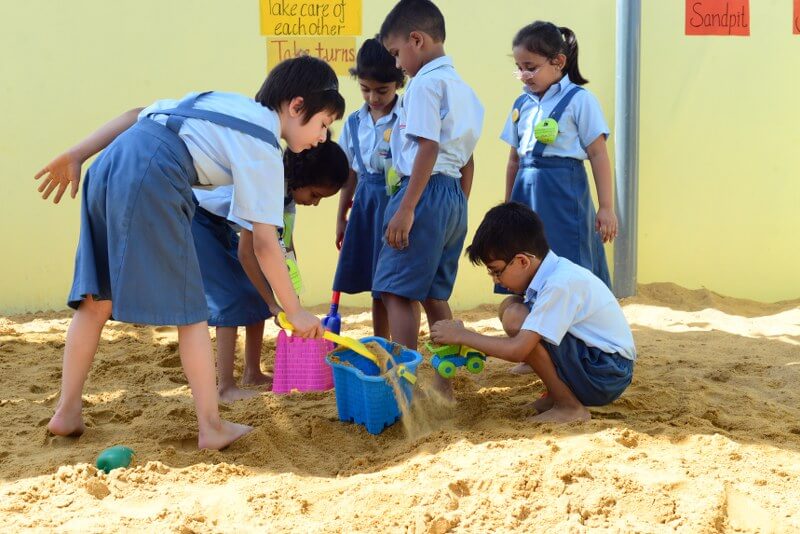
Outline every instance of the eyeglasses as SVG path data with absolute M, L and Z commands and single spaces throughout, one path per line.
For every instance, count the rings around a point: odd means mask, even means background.
M 517 69 L 511 72 L 515 78 L 519 80 L 524 82 L 532 78 L 545 66 L 543 65 L 532 70 L 526 69 Z
M 505 266 L 498 270 L 494 270 L 490 268 L 487 268 L 487 272 L 490 277 L 498 282 L 506 270 L 518 257 L 518 255 L 513 257 L 510 261 L 506 262 Z M 523 252 L 518 254 L 526 256 L 530 258 L 537 258 L 534 254 Z

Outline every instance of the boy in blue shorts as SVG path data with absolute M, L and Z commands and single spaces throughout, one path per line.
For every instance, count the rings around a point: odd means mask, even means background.
M 419 326 L 418 301 L 423 304 L 430 324 L 453 317 L 447 301 L 451 295 L 467 227 L 467 199 L 473 176 L 473 153 L 482 129 L 483 109 L 474 92 L 456 73 L 452 61 L 444 52 L 445 26 L 442 12 L 430 0 L 401 0 L 387 16 L 378 37 L 400 67 L 412 78 L 399 105 L 397 122 L 391 133 L 390 145 L 393 166 L 400 178 L 399 188 L 389 200 L 384 217 L 385 243 L 379 254 L 372 290 L 380 293 L 387 310 L 392 339 L 412 349 L 416 349 Z
M 489 337 L 466 330 L 460 321 L 442 321 L 432 327 L 431 336 L 436 343 L 464 344 L 506 361 L 528 363 L 545 385 L 548 394 L 532 404 L 540 414 L 532 419 L 539 422 L 568 422 L 590 419 L 586 406 L 604 406 L 618 398 L 631 382 L 636 353 L 632 334 L 617 300 L 605 284 L 588 270 L 554 254 L 549 248 L 541 221 L 536 213 L 523 204 L 511 202 L 491 208 L 478 228 L 467 253 L 472 264 L 484 264 L 495 282 L 518 294 L 507 298 L 500 306 L 499 316 L 508 338 Z

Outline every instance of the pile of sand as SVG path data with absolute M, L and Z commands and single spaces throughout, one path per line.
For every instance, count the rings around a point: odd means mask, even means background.
M 531 414 L 520 407 L 543 391 L 541 383 L 531 376 L 509 376 L 506 363 L 490 359 L 483 374 L 474 376 L 460 370 L 455 380 L 457 407 L 439 411 L 431 430 L 409 438 L 399 423 L 375 437 L 359 426 L 338 422 L 334 392 L 277 396 L 270 393 L 223 407 L 223 417 L 256 426 L 256 430 L 224 452 L 197 452 L 195 410 L 180 366 L 175 330 L 111 323 L 106 329 L 85 393 L 86 434 L 78 439 L 50 437 L 44 429 L 57 399 L 67 313 L 0 317 L 0 531 L 28 528 L 99 532 L 126 528 L 207 532 L 236 530 L 242 526 L 301 531 L 399 531 L 424 532 L 606 528 L 629 531 L 800 531 L 800 301 L 766 305 L 723 297 L 704 290 L 689 291 L 667 283 L 642 286 L 639 296 L 623 303 L 640 352 L 634 382 L 623 397 L 610 406 L 592 410 L 592 422 L 562 426 L 536 426 L 524 420 Z M 90 466 L 99 451 L 119 443 L 137 451 L 136 466 L 106 475 Z M 500 332 L 492 306 L 459 314 L 471 328 L 490 334 Z M 348 309 L 343 330 L 354 336 L 369 335 L 369 313 Z M 263 367 L 271 370 L 276 329 L 270 325 Z M 432 370 L 423 363 L 419 380 L 429 380 Z

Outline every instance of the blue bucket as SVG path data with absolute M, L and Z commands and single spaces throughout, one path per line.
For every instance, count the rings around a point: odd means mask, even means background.
M 334 385 L 339 419 L 344 422 L 353 422 L 364 425 L 370 434 L 378 434 L 399 420 L 401 413 L 392 387 L 385 377 L 380 375 L 380 370 L 376 364 L 351 350 L 339 350 L 326 356 L 326 361 L 333 369 Z M 422 361 L 421 353 L 406 348 L 380 337 L 366 337 L 359 340 L 363 343 L 376 342 L 392 355 L 398 364 L 403 364 L 414 375 L 418 366 Z M 398 401 L 410 404 L 412 399 L 413 387 L 407 380 L 399 378 L 400 386 L 405 398 Z M 339 362 L 331 361 L 333 355 Z M 389 370 L 393 365 L 389 362 Z

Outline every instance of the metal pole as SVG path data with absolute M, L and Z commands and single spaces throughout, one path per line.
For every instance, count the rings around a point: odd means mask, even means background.
M 615 103 L 615 145 L 616 149 L 615 170 L 615 202 L 620 228 L 614 246 L 614 274 L 613 285 L 615 295 L 620 298 L 635 295 L 637 282 L 638 172 L 639 132 L 639 96 L 641 0 L 616 0 L 616 64 Z

